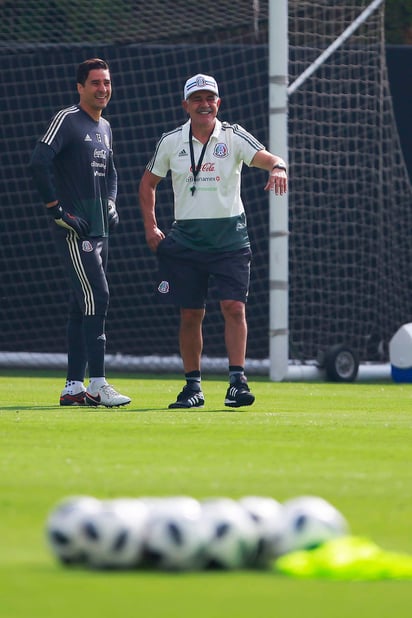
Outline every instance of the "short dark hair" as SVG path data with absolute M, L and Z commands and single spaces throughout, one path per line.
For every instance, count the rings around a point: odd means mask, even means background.
M 109 70 L 109 66 L 108 66 L 107 62 L 99 58 L 91 58 L 93 59 L 88 59 L 83 62 L 78 66 L 77 73 L 77 83 L 84 85 L 86 81 L 90 71 L 96 69 L 102 69 Z

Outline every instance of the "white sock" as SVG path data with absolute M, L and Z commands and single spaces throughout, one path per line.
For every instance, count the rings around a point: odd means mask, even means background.
M 108 384 L 105 377 L 91 377 L 90 380 L 89 387 L 92 392 L 96 392 L 100 387 Z
M 65 390 L 67 394 L 74 395 L 79 393 L 85 390 L 85 387 L 83 382 L 82 381 L 70 380 L 66 380 L 66 383 Z

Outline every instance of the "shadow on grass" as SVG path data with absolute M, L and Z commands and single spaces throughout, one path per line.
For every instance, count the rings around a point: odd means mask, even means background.
M 0 412 L 10 412 L 39 411 L 58 410 L 63 413 L 70 414 L 70 412 L 75 412 L 80 411 L 86 414 L 97 412 L 110 412 L 127 414 L 148 412 L 171 413 L 194 413 L 198 412 L 203 413 L 227 413 L 242 412 L 242 409 L 220 408 L 213 409 L 197 408 L 181 408 L 173 410 L 166 408 L 151 407 L 149 408 L 126 408 L 120 407 L 106 408 L 103 406 L 69 406 L 61 407 L 58 405 L 39 405 L 35 406 L 31 405 L 12 405 L 0 407 Z
M 0 413 L 3 411 L 13 411 L 17 412 L 22 411 L 27 411 L 31 410 L 35 411 L 38 410 L 42 411 L 49 410 L 53 410 L 58 409 L 58 406 L 53 405 L 51 406 L 46 406 L 48 405 L 41 406 L 25 405 L 13 404 L 15 405 L 5 406 L 1 406 L 0 409 Z

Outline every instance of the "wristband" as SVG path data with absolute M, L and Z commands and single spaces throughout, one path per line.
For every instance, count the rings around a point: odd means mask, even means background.
M 279 169 L 285 171 L 286 173 L 287 169 L 286 166 L 282 164 L 275 164 L 272 168 L 272 172 L 275 169 Z

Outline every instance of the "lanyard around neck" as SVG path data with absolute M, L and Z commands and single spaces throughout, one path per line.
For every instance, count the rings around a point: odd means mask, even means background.
M 190 124 L 189 135 L 189 142 L 190 150 L 191 164 L 193 176 L 193 184 L 190 190 L 193 197 L 196 190 L 196 186 L 195 185 L 197 176 L 201 168 L 206 149 L 213 131 L 213 128 L 209 135 L 207 140 L 205 144 L 203 145 L 201 153 L 197 165 L 195 162 L 193 145 L 192 132 L 192 128 Z

